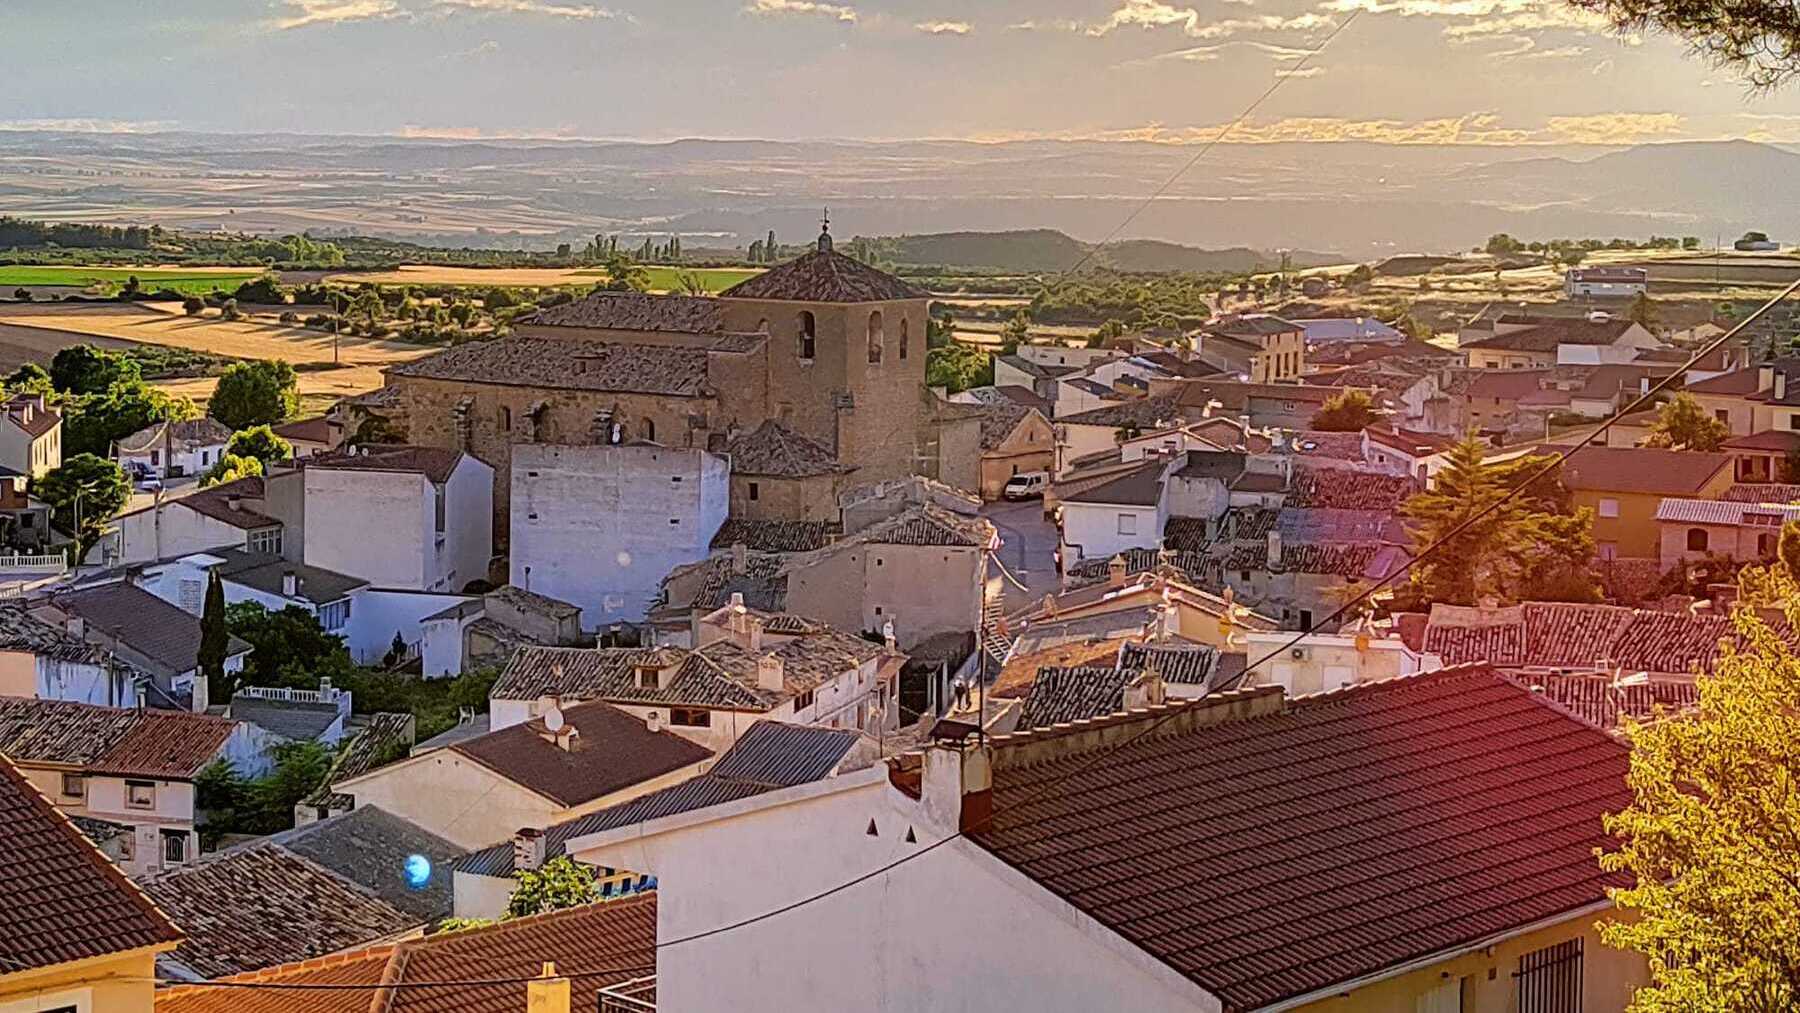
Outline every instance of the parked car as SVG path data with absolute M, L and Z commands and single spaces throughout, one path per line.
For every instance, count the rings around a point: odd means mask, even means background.
M 1002 491 L 1002 497 L 1007 500 L 1024 500 L 1043 497 L 1049 483 L 1049 474 L 1045 471 L 1015 473 L 1007 482 Z

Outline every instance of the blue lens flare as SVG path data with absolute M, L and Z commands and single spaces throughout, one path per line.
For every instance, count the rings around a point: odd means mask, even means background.
M 429 883 L 432 873 L 432 864 L 425 856 L 418 854 L 412 854 L 407 857 L 404 863 L 404 870 L 407 883 L 410 888 L 417 889 L 423 888 Z

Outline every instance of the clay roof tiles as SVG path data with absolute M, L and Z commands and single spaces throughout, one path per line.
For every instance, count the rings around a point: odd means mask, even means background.
M 181 780 L 190 779 L 216 757 L 239 724 L 228 719 L 183 712 L 113 708 L 74 702 L 28 698 L 0 697 L 0 752 L 16 762 L 66 764 L 97 772 Z
M 724 305 L 712 297 L 615 292 L 595 292 L 574 301 L 541 309 L 518 323 L 529 325 L 697 334 L 718 334 L 724 331 Z
M 449 380 L 473 383 L 575 390 L 606 391 L 685 397 L 707 397 L 713 394 L 708 382 L 708 350 L 703 348 L 590 341 L 561 337 L 543 338 L 518 336 L 461 344 L 429 357 L 390 367 L 389 376 Z
M 830 249 L 811 252 L 739 283 L 721 293 L 722 298 L 729 298 L 827 303 L 859 303 L 928 299 L 930 294 L 916 286 Z
M 566 726 L 579 733 L 569 749 L 547 740 L 542 719 L 536 719 L 455 743 L 447 747 L 507 779 L 569 808 L 709 759 L 712 751 L 669 730 L 651 731 L 642 719 L 603 702 L 596 701 L 566 708 L 562 713 Z
M 731 470 L 735 474 L 789 478 L 804 478 L 840 473 L 850 469 L 840 463 L 832 449 L 807 436 L 795 432 L 776 420 L 768 419 L 751 432 L 739 435 L 730 441 Z

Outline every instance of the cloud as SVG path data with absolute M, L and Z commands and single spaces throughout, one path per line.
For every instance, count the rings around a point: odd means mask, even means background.
M 1325 72 L 1325 68 L 1317 65 L 1303 68 L 1277 68 L 1274 73 L 1277 78 L 1310 78 L 1318 76 Z
M 1605 144 L 1635 143 L 1651 138 L 1681 135 L 1686 118 L 1676 113 L 1607 113 L 1581 116 L 1552 116 L 1546 122 L 1546 130 L 1556 140 L 1566 143 Z
M 1451 117 L 1414 120 L 1323 117 L 1294 117 L 1239 123 L 1222 136 L 1227 143 L 1341 142 L 1360 141 L 1394 144 L 1530 145 L 1537 144 L 1628 144 L 1683 134 L 1685 119 L 1673 113 L 1606 113 L 1593 115 L 1549 117 L 1534 127 L 1508 125 L 1497 113 L 1486 111 Z M 1063 140 L 1125 141 L 1177 144 L 1207 143 L 1219 138 L 1228 125 L 1218 123 L 1178 128 L 1155 124 L 1140 127 L 1086 132 L 1020 133 L 983 136 L 984 140 L 1056 139 Z M 1276 73 L 1307 77 L 1311 68 L 1296 72 L 1282 67 Z
M 1225 52 L 1232 49 L 1246 49 L 1260 52 L 1277 61 L 1295 61 L 1312 54 L 1312 50 L 1249 40 L 1234 40 L 1225 42 L 1193 47 L 1164 53 L 1138 60 L 1126 61 L 1120 67 L 1144 66 L 1162 62 L 1211 62 L 1216 60 Z
M 829 17 L 841 22 L 854 23 L 858 20 L 858 12 L 850 6 L 816 2 L 812 0 L 752 0 L 743 7 L 743 12 L 761 16 L 804 15 Z
M 283 0 L 283 8 L 291 13 L 274 21 L 276 29 L 287 30 L 322 24 L 330 24 L 396 18 L 404 14 L 395 0 Z
M 156 132 L 176 129 L 178 124 L 173 121 L 149 121 L 83 118 L 49 118 L 45 119 L 22 119 L 0 120 L 0 131 L 45 131 L 71 133 L 128 134 Z
M 499 42 L 491 40 L 486 40 L 471 48 L 447 54 L 442 58 L 449 60 L 477 59 L 498 52 L 501 48 Z
M 962 21 L 937 21 L 916 23 L 914 27 L 919 31 L 933 35 L 942 35 L 963 36 L 971 34 L 973 30 L 972 24 Z
M 1085 26 L 1078 20 L 1065 18 L 1046 21 L 1040 21 L 1029 19 L 1008 25 L 1009 30 L 1026 31 L 1046 30 L 1074 33 L 1083 31 Z
M 1091 36 L 1104 36 L 1122 28 L 1133 27 L 1147 29 L 1178 27 L 1188 36 L 1198 39 L 1219 39 L 1246 32 L 1306 31 L 1335 26 L 1335 21 L 1329 17 L 1311 12 L 1288 16 L 1268 15 L 1246 18 L 1231 18 L 1208 22 L 1193 8 L 1177 8 L 1156 0 L 1122 0 L 1122 4 L 1106 20 L 1086 27 L 1084 32 Z
M 484 12 L 514 14 L 529 14 L 582 20 L 619 18 L 620 14 L 613 10 L 589 5 L 551 2 L 544 0 L 433 0 L 438 7 Z

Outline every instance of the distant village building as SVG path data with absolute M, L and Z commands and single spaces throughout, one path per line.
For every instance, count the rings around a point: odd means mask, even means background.
M 128 472 L 144 478 L 162 479 L 203 474 L 222 459 L 233 434 L 230 429 L 208 415 L 191 420 L 158 422 L 114 442 L 114 458 Z
M 1223 316 L 1204 325 L 1199 332 L 1198 357 L 1216 369 L 1239 376 L 1250 383 L 1269 383 L 1294 380 L 1305 372 L 1306 348 L 1305 328 L 1299 323 L 1266 313 L 1249 313 Z
M 62 465 L 62 418 L 59 412 L 48 407 L 42 394 L 17 393 L 0 404 L 0 467 L 36 480 Z
M 1646 268 L 1622 266 L 1570 267 L 1565 273 L 1564 295 L 1569 298 L 1629 298 L 1648 293 L 1649 273 Z

